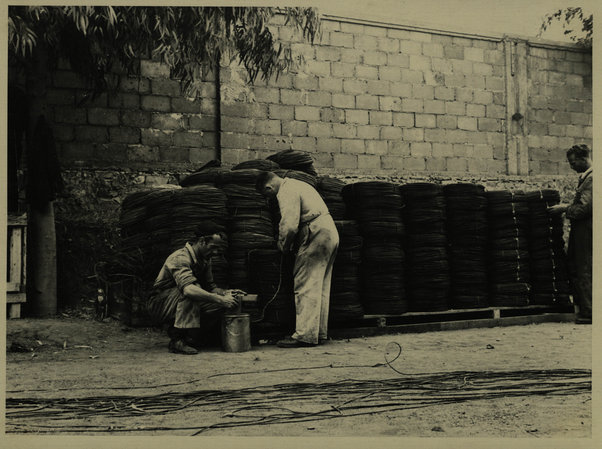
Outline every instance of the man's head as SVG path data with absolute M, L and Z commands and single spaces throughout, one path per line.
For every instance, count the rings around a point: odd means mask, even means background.
M 263 195 L 267 197 L 272 197 L 276 196 L 278 192 L 283 181 L 283 179 L 274 173 L 266 171 L 261 173 L 258 177 L 256 183 L 256 190 Z
M 208 259 L 217 254 L 219 248 L 226 237 L 223 232 L 219 231 L 216 224 L 208 221 L 209 222 L 203 222 L 198 225 L 195 231 L 195 235 L 196 239 L 192 245 L 196 253 L 201 257 Z
M 567 160 L 571 168 L 578 173 L 583 173 L 591 167 L 591 163 L 590 150 L 588 146 L 584 144 L 579 144 L 571 147 L 567 152 Z

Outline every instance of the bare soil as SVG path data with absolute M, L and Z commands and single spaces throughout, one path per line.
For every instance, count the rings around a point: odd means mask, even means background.
M 177 355 L 167 352 L 168 339 L 164 332 L 154 329 L 132 329 L 112 320 L 102 322 L 80 318 L 10 320 L 7 324 L 7 399 L 14 400 L 65 398 L 62 407 L 75 407 L 70 415 L 56 416 L 48 406 L 34 412 L 34 417 L 11 417 L 11 408 L 7 407 L 6 433 L 30 433 L 150 435 L 192 435 L 202 426 L 218 425 L 204 430 L 202 436 L 349 436 L 575 438 L 592 436 L 591 391 L 568 395 L 500 395 L 494 398 L 472 397 L 464 401 L 407 407 L 386 407 L 377 413 L 355 416 L 335 412 L 345 405 L 363 406 L 369 399 L 357 394 L 311 396 L 272 403 L 281 409 L 257 408 L 263 393 L 255 391 L 249 396 L 249 388 L 290 388 L 292 384 L 312 384 L 305 391 L 319 390 L 323 384 L 353 379 L 357 382 L 417 379 L 430 373 L 453 373 L 453 385 L 470 386 L 461 372 L 506 372 L 524 370 L 591 369 L 591 327 L 569 323 L 549 323 L 495 328 L 394 335 L 328 341 L 325 345 L 309 348 L 281 349 L 271 344 L 261 344 L 244 353 L 225 353 L 219 348 L 209 348 L 194 356 Z M 137 408 L 142 398 L 166 393 L 159 401 L 186 395 L 179 410 L 153 414 L 142 410 L 123 416 L 111 416 L 121 405 L 119 397 L 130 396 L 128 407 Z M 109 403 L 109 412 L 82 414 L 80 404 L 93 398 L 98 409 Z M 228 395 L 229 400 L 210 402 L 201 394 L 201 390 Z M 403 347 L 402 355 L 390 364 L 398 373 L 384 362 L 395 357 L 397 350 L 392 341 Z M 248 421 L 250 425 L 220 428 L 220 424 Z M 286 417 L 279 423 L 268 422 L 277 414 Z M 294 414 L 308 418 L 295 422 L 290 418 Z M 426 391 L 425 398 L 441 394 Z

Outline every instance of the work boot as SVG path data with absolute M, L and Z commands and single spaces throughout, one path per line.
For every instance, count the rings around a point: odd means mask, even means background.
M 169 351 L 173 353 L 185 354 L 190 355 L 198 354 L 198 351 L 194 348 L 189 346 L 181 339 L 177 340 L 170 340 L 168 347 Z
M 314 343 L 309 343 L 298 340 L 295 339 L 291 337 L 287 337 L 277 342 L 277 346 L 280 347 L 284 348 L 307 347 L 313 347 L 317 345 Z

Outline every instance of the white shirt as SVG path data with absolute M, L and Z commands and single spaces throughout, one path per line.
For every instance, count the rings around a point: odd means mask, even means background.
M 279 205 L 281 214 L 281 219 L 279 225 L 279 233 L 278 246 L 281 250 L 285 249 L 289 249 L 298 230 L 300 224 L 311 221 L 321 215 L 329 213 L 328 208 L 319 194 L 312 186 L 302 181 L 290 178 L 284 178 L 277 195 Z
M 579 175 L 579 179 L 582 180 L 586 178 L 593 170 L 593 166 L 592 166 L 589 168 L 584 172 Z

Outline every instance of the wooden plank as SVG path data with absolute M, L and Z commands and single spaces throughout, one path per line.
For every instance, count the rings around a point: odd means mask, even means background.
M 22 284 L 18 282 L 8 282 L 6 285 L 6 291 L 9 292 L 13 293 L 14 292 L 21 292 Z
M 9 228 L 9 262 L 8 283 L 21 283 L 22 265 L 22 228 Z
M 573 322 L 575 318 L 574 314 L 570 313 L 544 313 L 546 314 L 511 317 L 504 317 L 496 319 L 457 320 L 457 321 L 408 324 L 380 327 L 367 327 L 330 329 L 329 333 L 332 338 L 347 338 L 404 333 L 418 333 L 438 331 L 456 330 L 476 328 L 487 328 L 520 325 L 549 322 Z
M 11 292 L 7 293 L 7 302 L 8 304 L 19 303 L 25 303 L 26 301 L 26 293 L 9 293 Z
M 10 226 L 20 226 L 22 227 L 27 226 L 27 214 L 25 213 L 21 215 L 8 214 L 7 217 L 7 225 Z
M 363 316 L 363 319 L 371 319 L 409 317 L 423 317 L 454 314 L 464 314 L 476 312 L 487 312 L 513 310 L 523 310 L 534 311 L 539 310 L 544 311 L 553 310 L 553 306 L 541 305 L 530 305 L 526 306 L 515 307 L 505 306 L 501 306 L 480 308 L 452 309 L 440 311 L 424 312 L 409 312 L 402 314 L 384 314 L 380 315 L 374 314 L 367 314 Z
M 22 240 L 22 277 L 21 281 L 23 290 L 25 290 L 26 285 L 27 273 L 27 228 L 25 227 L 23 231 Z
M 21 316 L 21 304 L 19 303 L 15 303 L 13 304 L 8 304 L 8 308 L 7 317 L 10 319 L 19 319 Z

